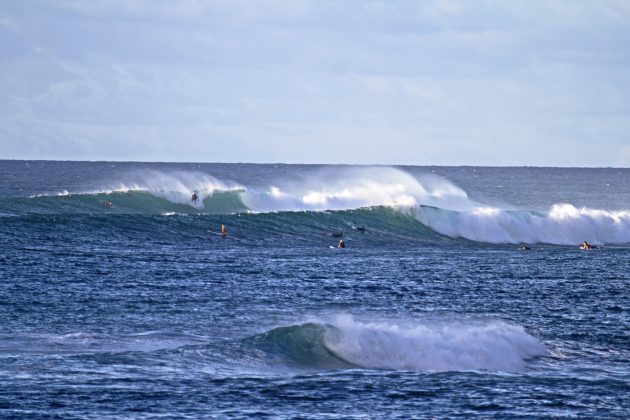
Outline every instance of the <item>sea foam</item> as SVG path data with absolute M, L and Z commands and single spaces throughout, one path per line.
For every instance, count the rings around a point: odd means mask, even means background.
M 216 178 L 200 171 L 172 171 L 140 170 L 121 173 L 94 190 L 76 193 L 65 190 L 56 194 L 60 199 L 69 196 L 120 193 L 128 193 L 123 200 L 118 199 L 114 204 L 119 211 L 124 208 L 162 214 L 176 211 L 181 212 L 181 208 L 171 208 L 132 194 L 138 192 L 147 193 L 176 205 L 187 205 L 206 212 L 232 213 L 243 212 L 261 213 L 289 211 L 322 211 L 345 210 L 384 206 L 412 214 L 420 222 L 437 233 L 451 237 L 489 243 L 544 243 L 564 245 L 574 245 L 586 240 L 595 244 L 630 244 L 630 210 L 613 211 L 583 207 L 579 208 L 569 203 L 554 204 L 545 212 L 522 208 L 500 208 L 472 200 L 464 190 L 446 179 L 430 175 L 414 176 L 400 169 L 388 167 L 330 167 L 302 174 L 297 173 L 266 185 L 252 187 Z M 201 198 L 196 204 L 191 201 L 193 191 Z M 98 198 L 96 205 L 102 209 L 102 199 Z
M 303 177 L 298 176 L 290 180 L 279 180 L 276 185 L 272 185 L 265 191 L 248 190 L 243 196 L 243 203 L 254 212 L 287 211 L 308 211 L 345 210 L 377 206 L 386 206 L 398 208 L 407 208 L 422 204 L 435 206 L 448 209 L 465 209 L 470 207 L 470 201 L 463 190 L 444 179 L 428 176 L 420 181 L 402 170 L 386 167 L 363 167 L 353 168 L 322 169 Z
M 421 322 L 410 324 L 403 324 L 391 322 L 361 322 L 347 316 L 336 318 L 333 325 L 341 332 L 331 336 L 327 343 L 328 347 L 341 358 L 356 365 L 369 368 L 426 371 L 453 371 L 482 370 L 514 372 L 523 370 L 526 366 L 526 361 L 534 357 L 547 355 L 547 351 L 537 339 L 526 332 L 523 327 L 500 321 Z
M 489 207 L 478 207 L 468 211 L 447 211 L 437 208 L 419 207 L 415 214 L 421 222 L 439 233 L 453 237 L 460 237 L 480 242 L 499 243 L 539 243 L 562 244 L 577 244 L 585 240 L 597 244 L 630 243 L 630 211 L 609 211 L 597 209 L 577 208 L 570 204 L 555 204 L 545 213 L 522 210 L 505 210 Z

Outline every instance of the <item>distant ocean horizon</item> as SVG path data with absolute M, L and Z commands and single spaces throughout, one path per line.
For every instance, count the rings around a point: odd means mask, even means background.
M 556 169 L 629 169 L 630 167 L 626 166 L 612 165 L 608 166 L 580 165 L 550 165 L 528 164 L 510 164 L 504 165 L 500 164 L 496 165 L 464 163 L 458 164 L 447 164 L 439 163 L 431 164 L 409 163 L 385 163 L 367 162 L 363 163 L 335 162 L 306 162 L 274 161 L 214 161 L 192 160 L 136 160 L 132 159 L 128 160 L 94 159 L 55 159 L 33 158 L 0 158 L 0 162 L 4 161 L 9 162 L 56 162 L 79 163 L 110 163 L 133 164 L 200 164 L 207 165 L 220 164 L 273 165 L 329 166 L 386 167 L 392 167 L 401 168 L 408 167 L 431 168 L 453 168 L 464 167 L 487 168 L 509 168 Z
M 5 417 L 304 417 L 543 417 L 628 417 L 630 380 L 630 303 L 630 168 L 592 168 L 147 162 L 0 160 L 0 359 L 0 416 Z M 585 240 L 594 246 L 589 251 L 578 248 Z

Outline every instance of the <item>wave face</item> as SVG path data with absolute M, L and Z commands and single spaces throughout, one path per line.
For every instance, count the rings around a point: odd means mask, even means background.
M 385 369 L 435 372 L 480 370 L 514 372 L 524 370 L 527 360 L 548 354 L 543 345 L 521 327 L 500 321 L 476 322 L 426 323 L 405 325 L 384 322 L 364 323 L 347 316 L 340 316 L 332 323 L 310 323 L 277 328 L 249 339 L 257 348 L 271 354 L 284 363 L 307 368 L 339 369 L 356 367 L 372 369 Z
M 343 167 L 321 169 L 303 174 L 286 175 L 273 180 L 256 177 L 247 185 L 235 181 L 223 180 L 200 171 L 133 170 L 117 174 L 110 180 L 84 188 L 75 187 L 28 197 L 0 198 L 0 217 L 40 214 L 68 215 L 73 214 L 221 215 L 251 213 L 259 215 L 273 213 L 295 213 L 280 230 L 289 225 L 295 234 L 300 235 L 299 227 L 304 226 L 302 236 L 308 234 L 308 226 L 317 224 L 308 222 L 309 212 L 336 212 L 337 218 L 332 224 L 342 232 L 358 227 L 372 228 L 373 232 L 406 236 L 416 233 L 433 237 L 437 234 L 447 237 L 490 243 L 544 243 L 564 245 L 574 245 L 586 240 L 595 244 L 630 244 L 630 210 L 610 210 L 580 207 L 567 203 L 553 204 L 546 210 L 490 205 L 471 199 L 466 191 L 444 178 L 428 174 L 414 176 L 400 169 L 381 167 Z M 361 223 L 354 223 L 359 208 L 366 218 Z M 197 193 L 200 201 L 192 202 L 192 193 Z M 391 209 L 404 216 L 396 216 L 391 212 L 378 209 Z M 260 223 L 269 223 L 269 218 L 260 217 Z M 391 231 L 392 222 L 401 228 Z M 418 228 L 418 222 L 426 229 Z
M 109 212 L 119 213 L 162 214 L 172 212 L 188 213 L 192 212 L 213 213 L 227 213 L 247 210 L 239 198 L 239 192 L 245 188 L 234 182 L 225 182 L 199 171 L 176 171 L 136 170 L 117 175 L 118 179 L 105 182 L 90 189 L 78 189 L 72 192 L 65 189 L 57 192 L 33 195 L 27 199 L 13 199 L 13 204 L 18 212 L 53 214 Z M 194 192 L 200 199 L 196 202 L 190 200 Z

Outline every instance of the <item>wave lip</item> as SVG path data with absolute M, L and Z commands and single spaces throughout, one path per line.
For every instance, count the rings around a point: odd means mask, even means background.
M 243 195 L 243 200 L 246 206 L 255 212 L 296 211 L 317 211 L 346 210 L 380 206 L 399 208 L 408 208 L 421 204 L 439 206 L 445 208 L 468 208 L 470 204 L 466 193 L 456 186 L 442 178 L 427 176 L 421 181 L 399 169 L 384 167 L 367 167 L 363 168 L 350 168 L 326 169 L 310 174 L 308 178 L 284 180 L 262 191 L 246 191 Z
M 430 372 L 479 370 L 517 372 L 524 370 L 529 359 L 548 354 L 543 345 L 520 326 L 506 323 L 502 321 L 476 322 L 425 323 L 409 325 L 383 322 L 373 323 L 363 323 L 343 315 L 333 323 L 309 323 L 277 328 L 253 338 L 256 347 L 286 362 L 303 367 L 333 369 L 355 368 L 404 370 Z
M 595 244 L 630 244 L 630 210 L 614 211 L 576 207 L 570 204 L 554 204 L 547 212 L 499 208 L 472 201 L 462 189 L 445 179 L 430 175 L 416 177 L 399 169 L 384 167 L 361 167 L 357 168 L 327 168 L 305 174 L 293 174 L 291 178 L 280 179 L 262 186 L 245 186 L 216 178 L 200 171 L 171 171 L 139 170 L 117 174 L 83 193 L 65 190 L 54 194 L 2 200 L 0 216 L 40 213 L 45 214 L 93 213 L 119 214 L 132 213 L 172 215 L 193 213 L 214 214 L 300 212 L 326 212 L 386 207 L 414 217 L 428 229 L 444 236 L 488 243 L 544 243 L 562 245 L 575 245 L 585 241 Z M 194 191 L 201 198 L 196 203 L 191 200 Z

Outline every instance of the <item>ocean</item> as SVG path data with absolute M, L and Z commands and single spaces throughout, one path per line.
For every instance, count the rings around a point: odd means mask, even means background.
M 448 167 L 26 161 L 0 161 L 0 418 L 363 418 L 528 417 L 629 418 L 630 406 L 630 169 Z M 590 251 L 578 248 L 584 240 L 595 246 Z

